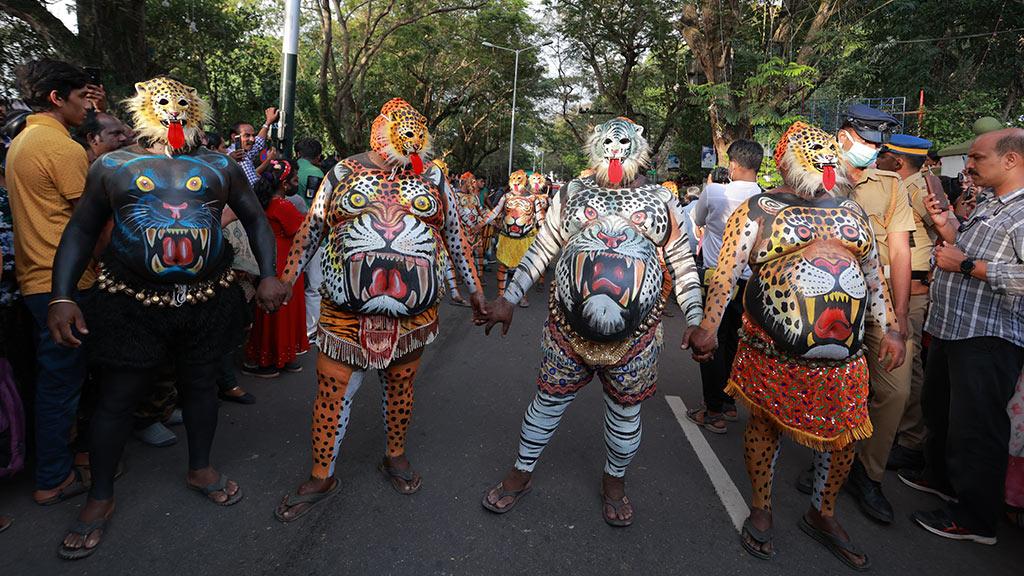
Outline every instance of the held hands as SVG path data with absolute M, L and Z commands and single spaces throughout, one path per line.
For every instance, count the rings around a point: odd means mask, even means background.
M 482 319 L 485 327 L 485 334 L 489 335 L 493 327 L 498 323 L 502 324 L 502 336 L 506 335 L 512 320 L 514 310 L 514 306 L 507 300 L 500 296 L 487 305 L 487 312 Z
M 57 344 L 73 348 L 79 347 L 82 343 L 75 335 L 72 328 L 84 336 L 89 333 L 79 306 L 73 302 L 60 302 L 51 305 L 48 310 L 47 323 L 52 338 Z
M 716 333 L 707 330 L 699 326 L 690 326 L 685 330 L 680 348 L 685 349 L 691 349 L 694 360 L 701 362 L 707 362 L 713 357 L 714 353 L 718 346 L 717 337 Z
M 906 350 L 903 336 L 899 332 L 892 330 L 887 330 L 881 344 L 879 352 L 879 362 L 890 372 L 902 365 L 905 359 Z
M 470 294 L 470 304 L 472 308 L 473 314 L 472 320 L 474 324 L 479 326 L 487 322 L 489 312 L 484 300 L 482 290 L 478 289 L 474 293 Z
M 291 293 L 289 286 L 275 277 L 266 277 L 261 280 L 257 288 L 256 297 L 257 302 L 262 309 L 268 313 L 274 313 L 282 304 L 286 304 Z
M 966 256 L 960 248 L 953 244 L 943 241 L 934 248 L 934 259 L 937 267 L 945 271 L 952 272 L 959 272 L 961 263 L 966 259 Z
M 265 114 L 266 124 L 269 125 L 275 123 L 279 118 L 279 110 L 275 107 L 270 107 L 265 110 Z

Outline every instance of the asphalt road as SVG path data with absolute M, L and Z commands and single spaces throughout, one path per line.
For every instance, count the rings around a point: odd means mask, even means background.
M 589 384 L 571 407 L 536 470 L 533 492 L 512 512 L 498 517 L 480 507 L 481 494 L 513 464 L 521 415 L 533 395 L 541 326 L 545 315 L 544 297 L 533 294 L 533 307 L 518 310 L 508 337 L 487 336 L 470 324 L 470 310 L 443 305 L 441 334 L 426 352 L 416 383 L 416 409 L 408 443 L 408 455 L 425 480 L 421 492 L 410 497 L 397 494 L 375 468 L 385 448 L 376 376 L 368 379 L 357 397 L 338 467 L 342 493 L 291 526 L 274 520 L 274 505 L 308 475 L 310 406 L 315 392 L 314 353 L 303 356 L 304 372 L 270 380 L 243 378 L 243 384 L 259 398 L 255 406 L 223 405 L 214 455 L 216 465 L 243 486 L 245 500 L 230 508 L 217 508 L 184 486 L 186 451 L 183 429 L 177 446 L 160 449 L 131 442 L 126 452 L 127 473 L 117 483 L 118 510 L 99 552 L 77 564 L 60 561 L 55 550 L 85 497 L 44 509 L 31 503 L 29 475 L 0 488 L 0 512 L 15 515 L 14 527 L 0 536 L 0 575 L 124 574 L 311 575 L 535 574 L 847 574 L 852 572 L 795 527 L 809 500 L 792 487 L 799 470 L 810 461 L 807 449 L 785 442 L 775 488 L 776 558 L 768 563 L 748 556 L 740 547 L 736 527 L 705 468 L 665 399 L 675 395 L 692 407 L 701 401 L 698 368 L 677 345 L 683 329 L 681 315 L 667 319 L 658 394 L 643 405 L 643 444 L 629 471 L 627 490 L 636 507 L 637 521 L 628 529 L 612 529 L 602 521 L 598 493 L 604 461 L 600 382 Z M 922 531 L 906 518 L 913 510 L 937 507 L 938 500 L 909 490 L 890 474 L 883 484 L 897 511 L 896 524 L 884 528 L 865 518 L 847 494 L 840 497 L 838 515 L 858 544 L 870 554 L 876 574 L 923 575 L 965 574 L 1018 575 L 1024 562 L 1024 532 L 1003 525 L 997 547 L 947 541 Z M 706 456 L 721 463 L 727 501 L 730 482 L 746 500 L 749 491 L 742 459 L 742 421 L 721 436 L 701 432 L 712 449 Z

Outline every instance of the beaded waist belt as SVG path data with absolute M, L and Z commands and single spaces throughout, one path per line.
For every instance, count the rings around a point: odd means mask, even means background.
M 193 284 L 178 284 L 170 285 L 168 290 L 142 289 L 134 288 L 118 277 L 101 262 L 99 265 L 98 288 L 111 294 L 122 293 L 134 298 L 145 306 L 166 306 L 179 307 L 186 304 L 194 304 L 206 302 L 215 295 L 218 288 L 228 288 L 236 279 L 236 273 L 229 268 L 215 278 L 207 281 Z
M 745 325 L 739 332 L 740 339 L 744 342 L 767 356 L 786 362 L 793 363 L 812 368 L 830 368 L 843 366 L 860 358 L 864 353 L 863 345 L 858 351 L 843 359 L 825 359 L 821 358 L 809 359 L 791 355 L 777 349 L 774 344 L 762 338 L 757 334 L 752 334 Z
M 549 296 L 549 311 L 551 319 L 558 328 L 564 335 L 569 344 L 576 353 L 592 364 L 597 365 L 613 365 L 621 361 L 637 340 L 647 334 L 651 329 L 659 324 L 666 302 L 665 298 L 659 298 L 655 305 L 643 322 L 636 329 L 631 335 L 619 341 L 605 342 L 599 342 L 587 339 L 577 334 L 565 316 L 557 300 L 557 287 L 552 287 Z

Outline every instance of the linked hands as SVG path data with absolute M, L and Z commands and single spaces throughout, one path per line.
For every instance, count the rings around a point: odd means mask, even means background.
M 485 329 L 485 334 L 489 335 L 494 326 L 500 323 L 502 326 L 502 336 L 505 336 L 511 323 L 514 311 L 514 306 L 507 300 L 504 297 L 500 296 L 487 304 L 482 314 L 477 315 L 475 304 L 471 299 L 471 303 L 474 303 L 474 323 L 477 325 L 484 325 Z M 478 293 L 471 295 L 476 297 Z
M 289 286 L 275 277 L 266 277 L 261 280 L 257 288 L 256 299 L 259 306 L 268 313 L 273 313 L 283 304 L 287 303 L 288 298 L 291 294 L 291 290 Z
M 684 332 L 681 345 L 681 348 L 685 350 L 691 350 L 693 359 L 702 363 L 711 360 L 718 346 L 717 333 L 705 329 L 699 326 L 689 326 Z

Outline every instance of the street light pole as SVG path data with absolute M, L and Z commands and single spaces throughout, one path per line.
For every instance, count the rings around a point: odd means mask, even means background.
M 280 93 L 281 100 L 278 137 L 282 139 L 282 152 L 285 158 L 291 158 L 295 126 L 294 113 L 296 78 L 300 8 L 301 0 L 287 0 L 286 4 L 282 56 L 282 71 Z
M 513 158 L 515 121 L 516 110 L 517 90 L 518 70 L 519 54 L 525 51 L 549 45 L 552 41 L 545 42 L 518 49 L 496 45 L 484 40 L 481 45 L 510 52 L 515 54 L 512 107 L 510 133 L 508 169 L 508 175 L 511 175 Z

